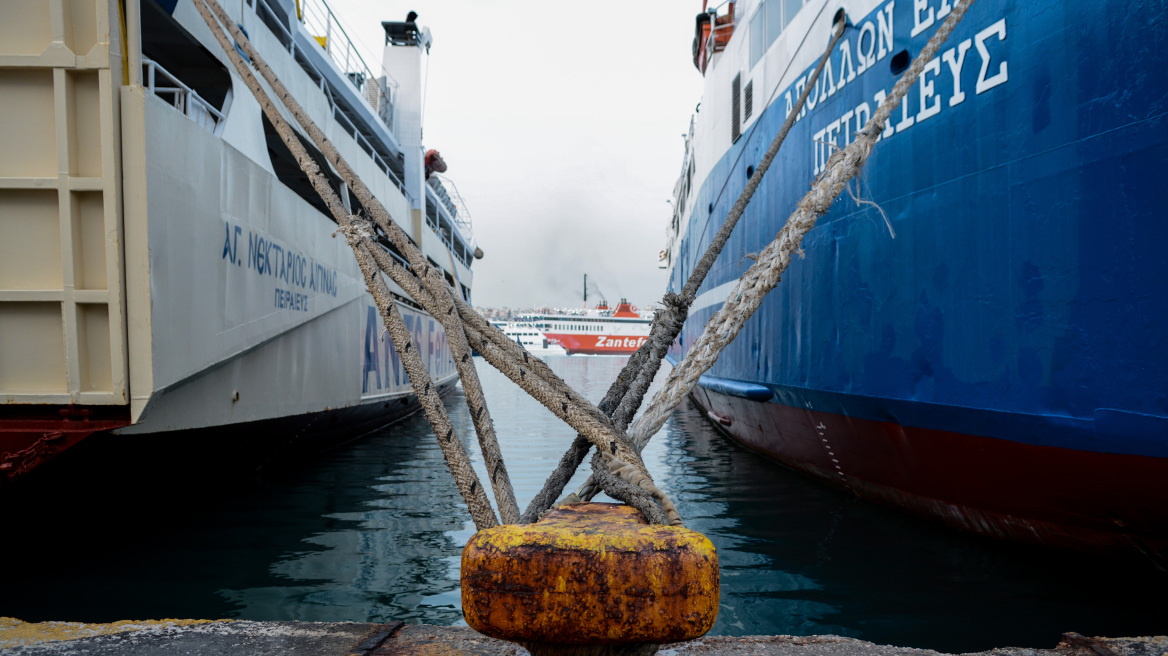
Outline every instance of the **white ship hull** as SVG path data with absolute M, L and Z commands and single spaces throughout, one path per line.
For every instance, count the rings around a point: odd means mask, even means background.
M 72 14 L 74 30 L 23 39 L 19 55 L 0 54 L 0 94 L 9 126 L 0 130 L 0 230 L 0 381 L 0 479 L 13 478 L 95 432 L 154 434 L 221 427 L 377 405 L 405 407 L 412 391 L 347 243 L 333 234 L 338 226 L 293 189 L 265 136 L 260 109 L 189 0 L 179 0 L 171 15 L 144 0 L 145 30 L 162 15 L 223 64 L 231 83 L 217 118 L 188 97 L 182 112 L 153 78 L 148 58 L 145 79 L 125 78 L 122 52 L 134 52 L 134 34 L 123 49 L 118 2 L 38 2 L 24 3 L 10 18 L 29 20 L 33 28 L 44 10 L 54 26 Z M 353 137 L 362 118 L 379 117 L 361 94 L 326 83 L 345 80 L 343 69 L 323 71 L 301 63 L 308 56 L 330 63 L 329 52 L 296 51 L 308 30 L 292 14 L 284 40 L 268 23 L 295 5 L 280 0 L 224 5 L 290 90 L 402 227 L 469 297 L 471 242 L 463 230 L 434 230 L 452 223 L 453 207 L 441 206 L 423 176 L 417 114 L 405 79 L 397 90 L 396 106 L 381 110 L 381 124 Z M 457 375 L 441 327 L 390 284 L 437 385 L 451 387 Z M 421 56 L 421 47 L 407 47 L 404 78 Z M 341 91 L 350 93 L 346 124 L 337 120 Z M 392 177 L 386 164 L 395 149 L 399 156 Z

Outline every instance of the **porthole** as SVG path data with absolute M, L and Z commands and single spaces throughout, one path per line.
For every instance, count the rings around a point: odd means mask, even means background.
M 890 70 L 893 75 L 898 75 L 907 69 L 911 62 L 909 54 L 907 50 L 902 50 L 895 54 L 894 54 L 890 61 Z

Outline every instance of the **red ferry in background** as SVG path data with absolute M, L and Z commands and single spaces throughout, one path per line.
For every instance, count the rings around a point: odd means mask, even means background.
M 571 312 L 561 312 L 536 315 L 524 318 L 541 330 L 547 339 L 558 343 L 565 348 L 569 355 L 584 354 L 632 354 L 648 337 L 652 316 L 642 317 L 634 307 L 623 297 L 614 310 L 610 308 L 606 301 L 601 301 L 595 308 Z

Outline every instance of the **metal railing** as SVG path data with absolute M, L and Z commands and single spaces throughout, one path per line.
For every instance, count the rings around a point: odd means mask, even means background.
M 713 55 L 725 49 L 738 21 L 734 0 L 724 0 L 720 4 L 706 8 L 710 16 L 710 25 L 711 29 L 706 41 L 705 46 L 708 61 L 713 60 Z M 719 17 L 719 10 L 728 6 L 730 11 Z M 717 20 L 721 17 L 730 19 L 726 23 L 719 25 Z
M 216 135 L 220 135 L 225 119 L 225 115 L 168 71 L 151 59 L 143 55 L 142 59 L 144 79 L 144 86 L 154 95 L 164 99 L 169 98 L 170 102 L 175 108 L 206 129 Z
M 430 184 L 426 185 L 427 200 L 426 223 L 437 235 L 453 256 L 469 268 L 473 257 L 473 251 L 467 242 L 469 235 L 463 233 L 457 228 L 467 224 L 452 218 L 451 213 Z M 432 216 L 430 210 L 431 206 L 434 210 Z
M 376 75 L 327 3 L 322 0 L 296 0 L 300 20 L 334 62 L 344 71 L 351 84 L 358 90 L 386 125 L 393 129 L 393 107 L 395 103 L 396 83 L 392 83 L 386 75 Z
M 457 187 L 451 179 L 443 175 L 433 173 L 432 178 L 438 178 L 436 193 L 447 207 L 450 213 L 466 240 L 470 243 L 474 242 L 473 228 L 470 214 L 464 199 Z
M 411 195 L 405 186 L 370 140 L 347 114 L 344 107 L 336 101 L 328 80 L 301 50 L 288 26 L 267 0 L 253 0 L 257 13 L 294 58 L 319 85 L 332 111 L 333 117 L 408 199 Z M 343 76 L 388 128 L 392 135 L 394 128 L 394 106 L 396 82 L 391 83 L 388 76 L 375 77 L 325 3 L 315 0 L 322 6 L 328 17 L 326 27 L 335 24 L 335 34 L 346 44 L 343 50 L 347 53 L 345 60 L 334 57 L 327 47 L 333 33 L 330 28 L 326 30 L 325 43 L 321 45 L 330 58 L 347 72 Z M 299 0 L 297 10 L 304 16 L 301 5 L 305 4 L 304 0 Z M 355 71 L 348 71 L 349 64 L 359 68 Z M 323 10 L 314 10 L 316 15 L 320 15 Z

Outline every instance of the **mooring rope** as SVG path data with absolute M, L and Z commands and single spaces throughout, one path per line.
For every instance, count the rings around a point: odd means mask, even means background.
M 792 254 L 798 252 L 804 236 L 827 211 L 864 165 L 890 116 L 916 81 L 924 67 L 936 54 L 975 0 L 966 0 L 955 7 L 894 87 L 887 99 L 876 110 L 855 141 L 831 155 L 825 166 L 825 171 L 815 182 L 777 236 L 759 255 L 755 262 L 728 295 L 721 309 L 707 322 L 704 332 L 693 345 L 682 362 L 671 371 L 663 389 L 655 395 L 644 415 L 635 421 L 628 431 L 641 449 L 661 427 L 675 408 L 697 383 L 700 376 L 712 366 L 721 352 L 734 338 L 757 309 L 768 292 L 773 289 L 790 263 Z
M 484 429 L 490 423 L 466 340 L 471 340 L 487 360 L 597 446 L 607 461 L 620 461 L 616 474 L 649 492 L 654 499 L 669 499 L 654 484 L 630 439 L 602 413 L 549 370 L 546 364 L 529 354 L 487 322 L 448 288 L 440 272 L 431 267 L 318 127 L 311 120 L 216 0 L 195 0 L 197 8 L 278 131 L 286 142 L 350 241 L 398 351 L 405 361 L 410 347 L 408 333 L 401 335 L 390 324 L 396 311 L 380 278 L 365 271 L 367 265 L 377 265 L 378 246 L 372 244 L 372 230 L 350 228 L 354 218 L 334 209 L 332 201 L 338 199 L 292 131 L 204 5 L 210 7 L 286 107 L 369 212 L 375 223 L 408 259 L 410 271 L 388 258 L 390 268 L 379 267 L 445 327 L 470 404 L 478 406 L 472 415 L 504 519 L 518 522 L 518 513 L 492 427 Z M 438 398 L 428 374 L 419 377 L 411 370 L 411 383 L 440 441 L 449 466 L 479 529 L 497 523 L 488 501 L 484 510 L 477 496 L 483 493 L 472 471 L 463 466 L 453 447 L 462 447 Z M 647 499 L 633 499 L 629 502 L 641 510 Z M 670 518 L 680 523 L 675 507 Z
M 415 271 L 421 271 L 423 283 L 435 301 L 442 299 L 448 286 L 440 272 L 429 266 L 417 248 L 399 248 L 410 242 L 398 228 L 396 235 L 390 231 L 397 227 L 384 207 L 352 169 L 323 132 L 308 116 L 238 27 L 215 0 L 207 0 L 215 14 L 226 27 L 285 106 L 344 180 L 358 200 L 406 257 Z M 504 524 L 518 521 L 519 512 L 509 478 L 477 373 L 470 359 L 471 350 L 464 332 L 452 311 L 453 305 L 448 302 L 435 304 L 428 311 L 444 328 L 468 404 L 481 409 L 470 414 Z M 437 310 L 437 305 L 443 305 L 442 310 Z
M 417 397 L 436 435 L 449 469 L 477 527 L 481 529 L 497 525 L 498 521 L 447 413 L 435 385 L 390 294 L 384 285 L 370 247 L 372 243 L 372 232 L 355 223 L 340 199 L 301 142 L 219 26 L 205 2 L 214 7 L 221 16 L 226 16 L 215 0 L 194 0 L 195 6 L 259 103 L 262 109 L 339 225 L 354 253 L 367 285 L 403 363 Z M 253 62 L 262 62 L 244 37 L 239 42 Z M 286 88 L 272 86 L 287 95 Z
M 625 432 L 665 354 L 684 323 L 689 305 L 763 177 L 843 32 L 844 21 L 839 21 L 831 42 L 807 87 L 722 227 L 680 295 L 667 294 L 660 322 L 655 316 L 651 337 L 632 357 L 602 403 L 603 411 L 590 403 L 533 356 L 476 313 L 447 283 L 437 267 L 432 267 L 263 60 L 247 38 L 215 0 L 193 0 L 199 12 L 333 216 L 351 247 L 417 397 L 439 441 L 446 462 L 479 530 L 499 523 L 432 381 L 381 275 L 385 274 L 444 326 L 467 397 L 468 405 L 504 522 L 533 521 L 530 517 L 558 483 L 557 496 L 592 445 L 598 448 L 593 476 L 582 492 L 596 493 L 596 486 L 642 511 L 650 522 L 681 525 L 680 515 L 669 497 L 655 485 L 640 456 L 641 449 L 734 337 L 777 282 L 807 233 L 862 167 L 887 119 L 974 0 L 957 5 L 853 143 L 829 157 L 827 168 L 776 237 L 737 284 L 733 292 L 641 417 Z M 586 442 L 582 449 L 575 443 L 521 519 L 470 352 L 471 344 L 490 363 L 577 431 Z M 348 213 L 337 194 L 231 42 L 228 32 L 369 213 L 374 223 Z M 407 257 L 408 268 L 387 255 L 377 243 L 377 228 Z
M 838 15 L 833 25 L 833 33 L 828 45 L 787 117 L 720 228 L 692 272 L 680 294 L 666 293 L 662 302 L 663 308 L 655 314 L 650 331 L 650 336 L 626 364 L 601 405 L 602 410 L 615 405 L 612 411 L 613 421 L 618 427 L 626 428 L 641 405 L 649 386 L 655 377 L 668 350 L 681 331 L 697 292 L 725 245 L 781 147 L 845 31 L 846 15 Z M 523 516 L 523 521 L 533 521 L 553 504 L 589 450 L 587 441 L 578 436 Z M 600 462 L 593 462 L 593 475 L 567 501 L 590 500 L 601 490 L 595 474 L 604 474 Z

